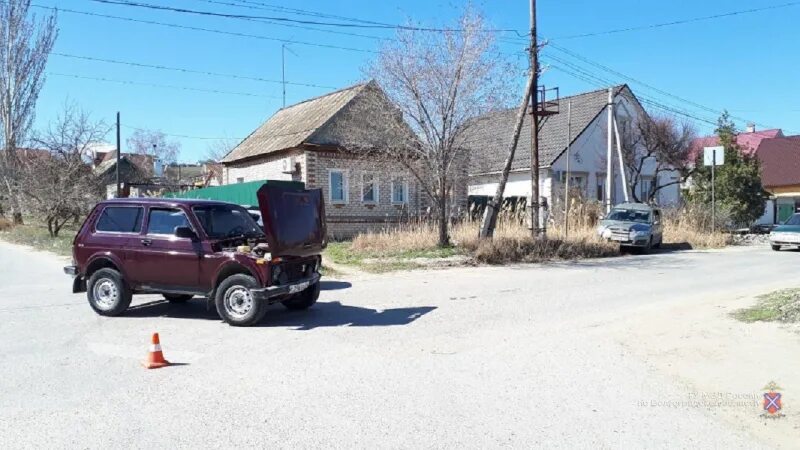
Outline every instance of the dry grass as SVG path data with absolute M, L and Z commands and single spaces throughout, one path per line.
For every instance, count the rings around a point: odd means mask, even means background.
M 438 258 L 459 254 L 471 255 L 478 262 L 492 264 L 520 262 L 539 262 L 551 260 L 570 260 L 616 256 L 620 254 L 618 245 L 607 242 L 597 237 L 595 229 L 601 213 L 597 204 L 580 204 L 576 202 L 571 209 L 569 235 L 565 236 L 563 214 L 560 220 L 561 225 L 548 228 L 548 240 L 533 240 L 519 213 L 505 213 L 499 220 L 492 240 L 478 238 L 479 220 L 468 220 L 456 223 L 450 228 L 453 249 L 436 249 L 438 232 L 436 224 L 427 222 L 411 222 L 378 232 L 361 234 L 350 243 L 342 243 L 338 251 L 344 263 L 357 264 L 368 258 L 386 258 L 399 262 L 419 257 Z M 690 248 L 699 249 L 720 248 L 732 243 L 731 235 L 719 232 L 713 233 L 706 229 L 709 220 L 699 212 L 682 210 L 665 212 L 664 223 L 664 243 L 666 247 L 675 249 Z
M 729 233 L 715 232 L 710 231 L 701 220 L 691 210 L 683 210 L 681 211 L 666 211 L 664 218 L 664 242 L 670 244 L 686 244 L 694 249 L 702 249 L 721 248 L 732 244 L 733 240 L 733 236 Z
M 356 237 L 351 244 L 344 244 L 348 255 L 363 253 L 372 256 L 402 258 L 427 257 L 446 257 L 454 254 L 465 253 L 472 255 L 478 262 L 492 264 L 590 258 L 614 256 L 619 254 L 618 247 L 603 241 L 596 237 L 592 228 L 587 226 L 570 230 L 569 238 L 565 239 L 562 232 L 557 229 L 548 230 L 549 239 L 538 241 L 531 238 L 529 229 L 515 217 L 503 217 L 498 223 L 493 239 L 482 239 L 478 238 L 479 221 L 464 221 L 453 225 L 450 230 L 451 237 L 454 247 L 449 251 L 436 250 L 438 231 L 436 224 L 425 222 L 406 223 L 384 231 L 362 234 Z
M 12 228 L 13 224 L 10 220 L 6 219 L 7 218 L 0 217 L 0 232 L 9 230 Z

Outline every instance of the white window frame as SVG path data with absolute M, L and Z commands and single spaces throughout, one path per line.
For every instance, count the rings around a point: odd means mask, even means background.
M 403 177 L 393 177 L 390 179 L 391 195 L 391 203 L 394 205 L 404 205 L 409 203 L 409 194 L 408 181 Z M 401 180 L 404 193 L 404 200 L 399 202 L 395 200 L 395 195 L 394 197 L 395 189 L 395 182 L 397 179 Z
M 348 171 L 345 169 L 328 169 L 328 188 L 329 200 L 331 204 L 349 204 L 349 190 Z M 334 200 L 333 196 L 332 173 L 339 173 L 342 175 L 342 179 L 343 199 L 338 199 Z
M 365 204 L 374 205 L 378 204 L 380 199 L 378 175 L 373 172 L 362 172 L 361 177 L 361 185 L 360 198 L 361 202 Z M 373 195 L 374 199 L 372 200 L 364 200 L 365 188 L 365 184 L 364 177 L 368 175 L 372 176 Z

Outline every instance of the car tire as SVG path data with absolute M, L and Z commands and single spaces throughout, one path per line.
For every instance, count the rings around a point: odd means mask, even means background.
M 95 312 L 104 316 L 117 316 L 124 312 L 130 305 L 132 298 L 132 292 L 119 271 L 111 268 L 101 268 L 93 273 L 89 278 L 87 285 L 87 297 L 90 305 Z
M 184 303 L 190 300 L 195 296 L 187 294 L 163 294 L 163 296 L 168 302 L 173 303 Z
M 662 245 L 663 241 L 663 238 L 661 238 L 657 243 L 653 245 L 653 248 L 658 249 L 660 249 Z
M 259 322 L 266 313 L 267 306 L 264 302 L 256 301 L 248 290 L 260 287 L 257 281 L 253 276 L 242 274 L 234 274 L 223 280 L 217 288 L 215 296 L 215 305 L 218 313 L 225 322 L 233 326 L 250 326 Z
M 774 251 L 779 251 L 781 250 L 781 246 L 779 245 L 771 245 L 771 249 Z
M 301 292 L 294 295 L 288 299 L 281 302 L 283 306 L 290 310 L 306 310 L 316 303 L 320 294 L 320 283 L 318 281 Z

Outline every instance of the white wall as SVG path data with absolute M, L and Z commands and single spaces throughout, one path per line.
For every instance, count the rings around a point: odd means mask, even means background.
M 269 155 L 248 161 L 226 164 L 223 173 L 223 184 L 235 184 L 240 177 L 243 182 L 266 180 L 306 181 L 305 156 L 303 152 L 298 150 L 290 154 L 284 153 Z M 300 173 L 285 173 L 284 170 L 283 160 L 292 157 L 296 163 L 300 163 L 301 170 Z
M 529 171 L 510 172 L 509 178 L 504 191 L 504 197 L 530 197 L 531 189 L 531 177 Z M 485 175 L 471 178 L 468 193 L 469 195 L 493 197 L 496 192 L 500 176 L 498 175 Z M 544 169 L 540 171 L 540 195 L 550 199 L 551 195 L 552 180 L 549 169 Z

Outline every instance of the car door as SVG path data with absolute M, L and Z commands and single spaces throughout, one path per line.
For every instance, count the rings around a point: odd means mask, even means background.
M 135 277 L 142 288 L 160 291 L 189 292 L 200 292 L 199 283 L 199 274 L 201 257 L 200 242 L 196 239 L 175 237 L 175 227 L 189 227 L 194 229 L 183 209 L 175 207 L 150 206 L 147 211 L 144 232 L 141 236 L 135 256 Z

